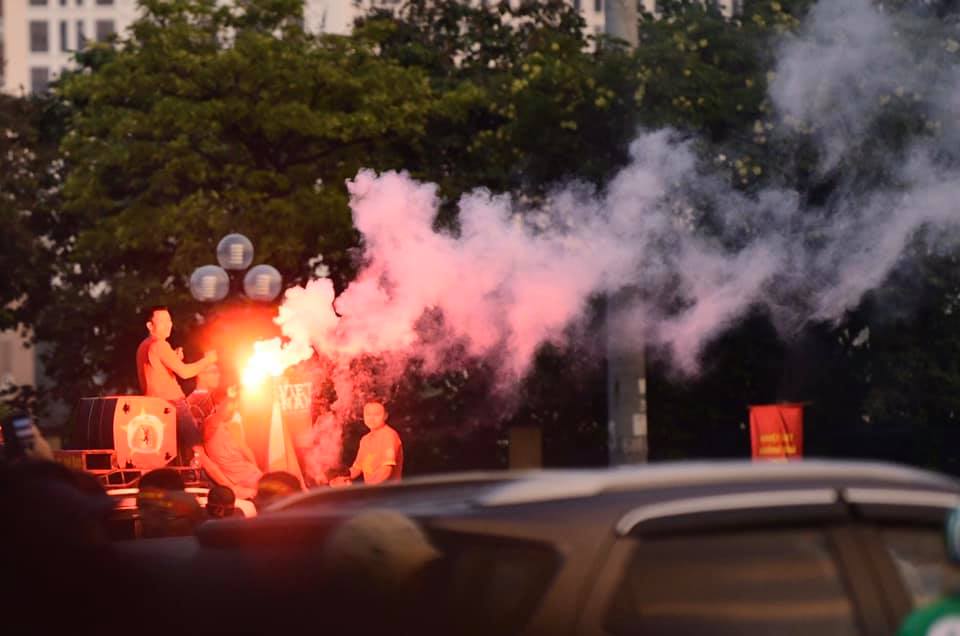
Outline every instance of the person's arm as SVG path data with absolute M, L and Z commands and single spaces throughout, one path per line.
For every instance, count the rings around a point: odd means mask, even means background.
M 230 487 L 234 492 L 236 499 L 242 499 L 253 500 L 257 494 L 257 490 L 254 488 L 246 487 L 239 485 L 231 485 Z
M 362 472 L 362 468 L 360 462 L 362 447 L 360 448 L 353 463 L 350 467 L 348 476 L 339 476 L 335 477 L 328 482 L 331 487 L 338 487 L 351 485 L 352 481 L 358 478 Z
M 395 464 L 385 464 L 379 467 L 369 479 L 365 479 L 365 483 L 371 485 L 378 484 L 387 481 L 391 475 Z
M 201 467 L 211 478 L 217 484 L 233 488 L 234 484 L 228 479 L 219 466 L 205 451 L 203 448 L 198 446 L 194 448 L 200 460 Z
M 358 478 L 363 473 L 363 459 L 368 452 L 368 436 L 366 435 L 361 438 L 354 461 L 350 467 L 348 479 L 352 481 Z
M 253 464 L 257 464 L 256 456 L 247 442 L 244 434 L 242 422 L 232 417 L 225 419 L 221 425 L 226 427 L 226 432 L 233 441 L 245 459 Z
M 353 464 L 349 469 L 349 479 L 354 480 L 358 478 L 362 473 L 362 467 L 359 463 L 359 453 L 358 456 L 355 460 Z
M 205 353 L 203 358 L 193 363 L 184 363 L 167 341 L 160 341 L 151 346 L 151 354 L 155 354 L 163 366 L 171 370 L 182 379 L 189 379 L 194 377 L 209 366 L 216 362 L 216 354 L 212 352 Z
M 257 463 L 255 454 L 249 446 L 242 439 L 239 443 L 241 452 L 244 458 L 252 464 L 256 464 Z
M 236 498 L 252 500 L 256 494 L 256 489 L 245 487 L 235 482 L 228 478 L 216 462 L 203 451 L 202 447 L 198 447 L 198 455 L 200 459 L 201 466 L 215 483 L 230 488 L 234 493 Z

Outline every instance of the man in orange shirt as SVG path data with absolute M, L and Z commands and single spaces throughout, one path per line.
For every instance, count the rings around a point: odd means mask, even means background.
M 186 398 L 196 422 L 201 423 L 203 435 L 203 446 L 194 447 L 201 466 L 215 483 L 230 488 L 236 498 L 253 499 L 257 492 L 257 487 L 262 474 L 256 463 L 253 452 L 246 443 L 242 423 L 237 407 L 237 396 L 233 386 L 221 392 L 221 375 L 218 365 L 214 364 L 197 374 L 197 388 Z
M 362 474 L 364 479 L 364 483 L 369 485 L 401 480 L 403 470 L 403 447 L 398 433 L 386 423 L 387 413 L 382 403 L 373 401 L 365 404 L 363 412 L 365 425 L 371 430 L 361 438 L 356 458 L 350 469 L 349 477 L 339 477 L 331 481 L 331 486 L 343 486 L 348 485 Z
M 138 376 L 143 394 L 168 400 L 175 406 L 177 415 L 177 437 L 182 462 L 189 459 L 193 448 L 203 443 L 200 428 L 192 415 L 184 393 L 175 377 L 190 379 L 218 360 L 216 352 L 206 352 L 201 360 L 191 363 L 183 363 L 183 349 L 173 349 L 168 341 L 173 325 L 169 310 L 164 306 L 155 306 L 149 310 L 146 324 L 149 334 L 140 344 L 137 351 Z

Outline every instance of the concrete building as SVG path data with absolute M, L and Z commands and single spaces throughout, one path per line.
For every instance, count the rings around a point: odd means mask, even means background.
M 3 26 L 4 22 L 3 17 L 4 1 L 0 0 L 0 87 L 2 87 L 4 83 L 4 66 L 5 68 L 4 59 L 4 47 L 3 43 L 4 33 Z
M 657 0 L 565 0 L 580 12 L 586 23 L 587 32 L 591 34 L 612 33 L 634 43 L 637 36 L 629 36 L 630 27 L 636 23 L 639 10 L 657 15 Z M 350 32 L 355 19 L 372 7 L 395 8 L 401 6 L 403 0 L 306 0 L 306 26 L 315 32 L 346 34 Z M 724 16 L 730 17 L 742 10 L 743 0 L 703 0 L 716 6 Z M 502 0 L 464 0 L 472 4 L 493 4 Z M 509 0 L 515 4 L 521 0 Z
M 13 330 L 0 331 L 0 390 L 11 385 L 35 385 L 37 380 L 37 361 L 34 349 L 25 347 L 26 341 L 22 334 Z
M 656 14 L 657 0 L 565 0 L 580 11 L 585 21 L 588 33 L 596 35 L 606 32 L 614 34 L 634 43 L 637 36 L 629 37 L 630 25 L 636 25 L 637 9 Z M 306 20 L 309 28 L 322 32 L 345 34 L 351 30 L 354 19 L 373 6 L 386 8 L 399 7 L 403 0 L 308 0 Z M 704 0 L 712 3 L 725 15 L 729 17 L 737 12 L 743 0 Z M 501 0 L 466 0 L 473 4 L 493 4 Z M 612 15 L 607 16 L 609 3 Z M 509 0 L 514 4 L 520 0 Z
M 5 93 L 18 94 L 42 91 L 70 65 L 73 53 L 91 40 L 102 40 L 114 33 L 123 33 L 137 17 L 137 0 L 0 0 L 0 57 L 3 61 L 3 68 L 0 72 L 0 86 Z M 305 0 L 305 25 L 310 31 L 343 34 L 349 33 L 356 18 L 373 6 L 400 7 L 400 0 Z M 583 13 L 589 33 L 598 34 L 605 30 L 604 0 L 567 0 Z
M 343 34 L 349 33 L 355 19 L 373 7 L 389 9 L 402 7 L 402 0 L 309 0 L 305 16 L 308 28 L 318 32 L 323 32 Z M 588 32 L 598 34 L 604 32 L 604 4 L 606 0 L 566 0 L 581 12 L 587 24 Z M 471 4 L 493 4 L 500 0 L 465 0 Z M 513 4 L 519 0 L 511 0 Z
M 136 2 L 132 0 L 3 0 L 4 81 L 3 90 L 8 93 L 17 94 L 42 91 L 70 64 L 71 55 L 91 40 L 101 40 L 127 27 L 136 16 Z
M 117 32 L 123 33 L 137 16 L 137 0 L 0 0 L 0 56 L 4 66 L 0 71 L 0 87 L 6 93 L 17 94 L 42 91 L 70 65 L 72 54 L 91 40 L 102 40 Z M 656 0 L 566 0 L 583 14 L 588 34 L 611 33 L 632 43 L 636 43 L 636 17 L 638 9 L 656 13 Z M 304 19 L 310 31 L 343 34 L 349 33 L 355 19 L 373 5 L 387 8 L 399 7 L 402 0 L 306 0 Z M 726 15 L 733 15 L 742 0 L 704 0 L 715 4 Z M 471 2 L 493 2 L 497 0 L 467 0 Z

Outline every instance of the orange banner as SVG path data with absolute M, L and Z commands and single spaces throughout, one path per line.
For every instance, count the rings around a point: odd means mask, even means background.
M 301 462 L 303 449 L 297 448 L 297 442 L 311 426 L 311 392 L 312 386 L 310 382 L 290 383 L 284 377 L 270 382 L 263 390 L 244 396 L 242 411 L 246 441 L 253 451 L 259 466 L 265 472 L 280 470 L 291 473 L 302 479 Z
M 749 407 L 752 455 L 753 459 L 774 460 L 800 459 L 803 454 L 803 404 L 754 405 Z

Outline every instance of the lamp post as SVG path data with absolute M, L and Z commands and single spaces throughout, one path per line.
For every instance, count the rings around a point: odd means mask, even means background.
M 193 297 L 200 302 L 219 302 L 226 298 L 231 291 L 231 273 L 238 273 L 249 269 L 243 279 L 243 291 L 250 300 L 262 302 L 271 302 L 281 293 L 282 277 L 277 269 L 269 265 L 263 264 L 250 268 L 254 256 L 254 248 L 252 243 L 246 236 L 232 232 L 221 239 L 217 247 L 217 258 L 219 265 L 205 265 L 195 269 L 190 278 L 190 290 Z
M 302 483 L 302 473 L 296 454 L 294 443 L 298 433 L 310 426 L 309 398 L 311 391 L 309 382 L 289 385 L 287 379 L 280 378 L 268 391 L 256 392 L 244 399 L 240 408 L 244 422 L 244 434 L 257 459 L 257 463 L 263 471 L 282 470 L 298 477 Z M 270 303 L 280 295 L 283 282 L 280 272 L 271 265 L 261 264 L 251 267 L 254 257 L 253 243 L 242 234 L 232 233 L 223 237 L 217 245 L 217 258 L 219 265 L 207 265 L 196 268 L 190 278 L 190 289 L 194 298 L 202 302 L 220 302 L 231 293 L 243 272 L 242 289 L 247 298 L 255 302 Z M 251 336 L 250 323 L 246 319 L 263 312 L 246 305 L 239 311 L 222 317 L 229 330 L 237 332 L 236 337 L 230 337 L 224 343 L 229 353 L 226 358 L 234 361 L 238 360 L 237 351 L 252 344 L 245 339 Z M 281 399 L 282 394 L 304 395 L 307 408 L 289 409 Z M 284 417 L 289 417 L 293 423 L 285 422 Z M 294 435 L 291 436 L 290 426 L 294 426 Z

